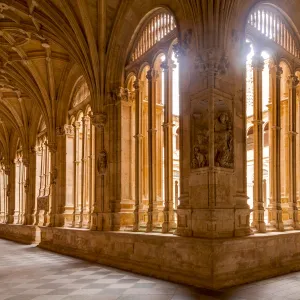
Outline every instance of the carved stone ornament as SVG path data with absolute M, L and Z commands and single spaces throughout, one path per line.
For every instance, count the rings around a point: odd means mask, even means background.
M 192 169 L 202 168 L 208 166 L 208 146 L 207 148 L 209 136 L 208 135 L 208 131 L 202 130 L 200 130 L 196 132 L 197 140 L 193 148 Z
M 100 175 L 104 175 L 106 174 L 107 166 L 107 154 L 104 150 L 100 152 L 98 156 L 97 163 L 97 170 Z
M 123 87 L 113 89 L 111 92 L 108 93 L 109 102 L 114 103 L 121 101 L 126 101 L 126 103 L 129 99 L 130 95 L 129 95 L 130 93 L 128 89 Z
M 195 66 L 197 70 L 201 73 L 210 72 L 216 75 L 217 76 L 226 74 L 229 66 L 229 62 L 227 57 L 225 53 L 221 53 L 218 49 L 209 49 L 209 50 L 200 55 L 198 55 L 195 62 Z
M 207 167 L 209 163 L 208 158 L 208 151 L 209 137 L 207 123 L 204 113 L 194 113 L 193 116 L 193 126 L 194 128 L 192 154 L 191 163 L 191 167 L 192 169 L 196 169 L 200 168 Z
M 51 185 L 55 185 L 56 183 L 57 178 L 58 174 L 58 172 L 57 168 L 54 168 L 53 172 L 51 172 Z
M 74 127 L 71 125 L 66 124 L 63 126 L 57 127 L 56 130 L 56 135 L 59 136 L 70 135 L 74 135 Z
M 232 120 L 231 116 L 229 112 L 220 112 L 217 117 L 215 121 L 215 166 L 219 167 L 228 168 L 233 168 L 234 160 L 233 141 L 232 124 Z
M 192 29 L 187 29 L 183 34 L 182 36 L 181 43 L 177 42 L 177 43 L 173 45 L 173 50 L 177 59 L 181 57 L 179 56 L 185 56 L 190 49 L 190 47 L 192 39 Z
M 90 113 L 90 117 L 94 126 L 98 128 L 100 128 L 104 127 L 107 121 L 107 114 L 105 113 Z
M 45 145 L 50 149 L 48 150 L 52 153 L 56 153 L 57 149 L 57 144 L 53 142 L 46 142 Z

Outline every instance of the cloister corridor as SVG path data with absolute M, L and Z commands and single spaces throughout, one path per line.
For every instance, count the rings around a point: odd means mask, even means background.
M 25 245 L 6 240 L 0 239 L 0 300 L 103 300 L 191 300 L 195 299 L 206 300 L 224 299 L 229 300 L 267 300 L 300 299 L 300 272 L 291 273 L 287 275 L 217 291 L 212 291 L 178 284 L 132 273 L 71 257 L 43 250 L 35 245 Z

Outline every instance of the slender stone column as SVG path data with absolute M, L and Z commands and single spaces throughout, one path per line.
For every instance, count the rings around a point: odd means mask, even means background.
M 162 232 L 166 233 L 175 227 L 174 219 L 173 198 L 173 122 L 172 99 L 172 77 L 173 67 L 172 61 L 170 61 L 171 65 L 169 67 L 167 60 L 166 60 L 160 65 L 164 72 L 164 97 L 165 101 L 164 112 L 164 122 L 163 126 L 164 130 L 164 166 L 165 170 L 164 187 L 165 196 L 164 215 L 164 220 L 162 228 Z
M 87 216 L 86 217 L 87 209 L 86 205 L 87 193 L 87 146 L 88 148 L 87 141 L 87 135 L 89 120 L 90 119 L 86 116 L 82 118 L 82 146 L 81 165 L 81 194 L 80 215 L 80 220 L 81 226 L 86 227 L 87 227 L 88 223 Z
M 14 162 L 10 162 L 12 163 L 5 166 L 5 173 L 7 176 L 6 196 L 7 198 L 7 215 L 6 220 L 7 224 L 12 224 L 14 223 L 15 197 L 14 189 L 15 185 L 14 183 L 15 181 L 15 167 Z
M 107 122 L 107 117 L 106 113 L 102 113 L 92 114 L 90 116 L 95 129 L 94 131 L 96 140 L 95 141 L 95 151 L 97 151 L 97 159 L 95 162 L 95 176 L 94 180 L 96 184 L 92 192 L 95 196 L 95 200 L 93 204 L 92 210 L 91 227 L 90 225 L 91 230 L 103 230 L 105 226 L 105 209 L 106 211 L 105 202 L 105 178 L 108 166 L 107 153 L 105 149 L 104 136 L 104 129 Z
M 273 126 L 273 105 L 272 101 L 273 97 L 273 87 L 272 89 L 273 84 L 272 77 L 271 66 L 269 66 L 270 72 L 269 76 L 270 80 L 270 85 L 269 83 L 270 89 L 270 93 L 269 102 L 267 106 L 268 108 L 269 129 L 268 133 L 269 135 L 269 175 L 268 180 L 270 189 L 269 194 L 268 218 L 268 220 L 269 224 L 270 223 L 272 218 L 271 219 L 270 211 L 272 210 L 273 200 L 273 159 L 274 161 L 273 154 L 273 145 L 274 133 L 276 133 L 272 130 Z
M 190 96 L 189 91 L 191 71 L 194 66 L 191 63 L 191 61 L 184 48 L 178 43 L 172 46 L 180 66 L 185 66 L 183 67 L 179 67 L 179 97 L 182 101 L 179 101 L 180 111 L 179 119 L 180 153 L 179 163 L 180 169 L 179 196 L 177 210 L 177 225 L 176 234 L 182 236 L 193 236 L 192 225 L 192 204 L 190 192 L 191 191 L 190 184 L 191 163 L 190 156 L 185 153 L 190 153 L 191 149 L 191 135 L 192 129 L 190 120 L 187 122 L 187 118 L 191 113 L 191 103 L 183 100 L 184 99 L 189 99 Z
M 92 213 L 95 202 L 95 188 L 94 190 L 95 184 L 95 128 L 90 117 L 90 137 L 89 144 L 90 142 L 89 162 L 89 212 L 89 227 L 91 230 L 92 226 Z
M 81 125 L 82 124 L 78 121 L 74 123 L 75 138 L 74 149 L 75 156 L 74 163 L 74 191 L 74 212 L 73 223 L 73 227 L 81 227 L 80 217 L 80 213 L 79 192 L 80 191 L 79 186 L 79 169 L 80 165 L 79 150 L 79 130 Z
M 269 209 L 270 224 L 274 226 L 278 231 L 283 231 L 284 229 L 282 218 L 281 197 L 281 164 L 280 160 L 281 156 L 281 119 L 280 104 L 281 100 L 280 85 L 281 80 L 282 68 L 276 65 L 272 70 L 273 70 L 271 75 L 274 83 L 272 97 L 273 106 L 272 107 L 272 115 L 273 125 L 271 129 L 272 131 L 272 151 L 273 157 L 271 166 L 272 184 L 272 202 Z
M 49 167 L 48 178 L 47 183 L 48 181 L 49 191 L 49 198 L 48 202 L 49 208 L 49 218 L 47 217 L 47 226 L 56 226 L 58 221 L 57 214 L 57 209 L 56 188 L 56 184 L 58 173 L 57 167 L 56 165 L 57 145 L 55 142 L 51 142 L 47 144 L 48 151 L 48 155 L 49 155 L 48 159 L 47 164 Z M 48 222 L 49 219 L 49 223 Z
M 297 135 L 296 128 L 296 88 L 299 83 L 298 77 L 294 75 L 290 75 L 288 80 L 289 86 L 289 210 L 288 208 L 289 216 L 289 222 L 295 230 L 300 228 L 298 217 L 297 199 L 296 190 L 296 133 Z
M 262 73 L 264 66 L 264 61 L 260 54 L 261 53 L 256 53 L 253 57 L 252 65 L 253 69 L 254 96 L 254 112 L 253 116 L 254 132 L 254 200 L 253 225 L 257 228 L 258 232 L 265 232 L 266 228 L 264 220 L 264 214 L 263 191 L 263 131 L 262 108 Z
M 142 163 L 143 165 L 142 156 L 142 150 L 143 152 L 142 145 L 143 140 L 142 129 L 142 100 L 140 97 L 140 89 L 139 80 L 134 81 L 135 97 L 135 157 L 135 201 L 134 218 L 134 222 L 133 231 L 138 231 L 140 224 L 140 205 L 142 201 L 142 175 L 143 177 L 142 170 Z
M 29 161 L 28 172 L 27 181 L 25 184 L 25 189 L 28 189 L 27 197 L 27 201 L 28 205 L 27 206 L 28 211 L 27 212 L 26 221 L 28 225 L 34 225 L 36 221 L 36 203 L 38 195 L 38 191 L 37 182 L 36 177 L 37 179 L 37 156 L 38 154 L 37 147 L 33 146 L 30 148 L 29 155 Z
M 28 160 L 27 159 L 23 159 L 23 166 L 24 170 L 23 174 L 23 195 L 24 209 L 25 207 L 23 214 L 23 224 L 27 225 L 31 225 L 30 220 L 28 220 L 28 215 L 30 215 L 31 207 L 31 200 L 29 196 L 29 185 L 30 177 L 29 179 L 30 171 L 30 165 Z
M 153 216 L 155 208 L 156 202 L 156 168 L 155 170 L 156 162 L 156 130 L 157 132 L 156 125 L 156 103 L 155 98 L 153 94 L 153 69 L 150 69 L 147 73 L 146 77 L 148 81 L 148 157 L 149 169 L 148 167 L 149 175 L 149 196 L 148 213 L 147 232 L 151 232 L 153 229 Z

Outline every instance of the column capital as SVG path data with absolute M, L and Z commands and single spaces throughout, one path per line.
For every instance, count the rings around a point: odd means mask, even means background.
M 136 79 L 133 84 L 134 89 L 137 90 L 140 88 L 140 80 L 138 79 Z
M 70 135 L 74 135 L 74 126 L 66 124 L 62 126 L 56 128 L 56 135 L 59 136 Z
M 50 153 L 56 153 L 57 149 L 57 144 L 54 142 L 46 142 L 45 145 L 48 146 Z
M 168 71 L 169 67 L 169 65 L 167 61 L 167 59 L 166 59 L 161 63 L 160 67 L 164 70 L 162 71 Z
M 82 124 L 84 125 L 88 125 L 88 124 L 90 120 L 91 119 L 87 116 L 83 116 L 85 117 L 82 117 Z
M 296 88 L 299 83 L 299 79 L 295 74 L 291 74 L 290 76 L 289 74 L 287 81 L 290 87 L 292 88 Z
M 278 65 L 275 66 L 276 76 L 277 78 L 281 78 L 282 73 L 283 75 L 283 71 L 282 67 L 281 67 Z
M 94 126 L 98 128 L 103 128 L 105 125 L 107 121 L 107 114 L 103 112 L 101 114 L 101 112 L 99 113 L 90 113 L 90 117 Z
M 75 129 L 79 129 L 81 125 L 81 122 L 77 121 L 76 120 L 73 124 L 73 125 Z
M 152 81 L 153 77 L 153 70 L 151 67 L 147 72 L 146 77 L 148 81 Z
M 264 68 L 264 60 L 260 53 L 256 53 L 252 58 L 252 66 L 253 70 L 254 68 L 260 70 L 261 72 Z

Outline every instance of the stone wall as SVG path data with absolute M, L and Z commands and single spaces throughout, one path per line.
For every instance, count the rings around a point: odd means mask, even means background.
M 213 289 L 219 289 L 225 287 L 253 281 L 275 276 L 293 271 L 300 270 L 300 233 L 295 232 L 258 235 L 240 238 L 215 240 L 194 238 L 187 238 L 170 235 L 116 232 L 103 232 L 69 229 L 42 227 L 40 247 L 57 252 L 82 258 L 127 270 L 172 281 Z
M 32 226 L 5 224 L 0 224 L 0 237 L 3 238 L 27 244 L 38 243 L 40 242 L 40 228 L 37 226 Z

